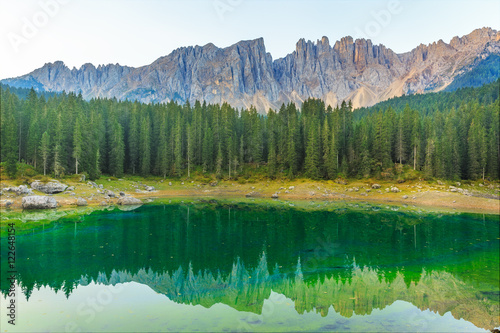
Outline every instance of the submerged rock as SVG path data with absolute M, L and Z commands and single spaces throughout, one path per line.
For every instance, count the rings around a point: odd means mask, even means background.
M 47 209 L 56 208 L 57 206 L 57 202 L 53 197 L 45 196 L 40 196 L 34 195 L 36 196 L 28 196 L 23 198 L 22 201 L 22 205 L 23 209 Z

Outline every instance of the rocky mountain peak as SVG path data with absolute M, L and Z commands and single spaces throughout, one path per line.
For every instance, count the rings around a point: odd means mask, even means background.
M 211 43 L 201 46 L 181 47 L 145 66 L 135 68 L 114 64 L 94 66 L 86 63 L 78 69 L 70 69 L 61 61 L 46 64 L 33 72 L 17 78 L 2 80 L 5 84 L 24 87 L 29 86 L 50 91 L 81 91 L 84 98 L 103 97 L 113 97 L 144 102 L 192 101 L 200 100 L 212 103 L 228 102 L 237 107 L 256 106 L 259 111 L 266 111 L 269 107 L 278 108 L 283 103 L 293 102 L 299 104 L 309 97 L 321 98 L 328 104 L 334 106 L 344 100 L 351 99 L 354 106 L 367 106 L 388 98 L 409 93 L 441 90 L 451 83 L 456 75 L 466 70 L 478 59 L 483 59 L 492 53 L 500 54 L 500 33 L 490 28 L 481 28 L 461 37 L 454 37 L 448 44 L 442 40 L 426 45 L 421 44 L 409 52 L 398 54 L 383 45 L 374 45 L 370 39 L 354 39 L 350 36 L 343 37 L 332 45 L 326 35 L 314 42 L 302 38 L 297 42 L 295 51 L 282 58 L 274 60 L 266 50 L 263 38 L 241 41 L 225 48 L 220 48 Z

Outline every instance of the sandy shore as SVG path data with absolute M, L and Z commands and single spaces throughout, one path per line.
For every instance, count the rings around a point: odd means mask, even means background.
M 491 214 L 500 214 L 499 184 L 490 184 L 481 186 L 477 183 L 464 184 L 446 183 L 409 182 L 398 184 L 388 182 L 354 181 L 344 185 L 335 183 L 331 181 L 313 181 L 300 179 L 292 181 L 263 181 L 252 184 L 242 184 L 232 181 L 221 181 L 216 184 L 206 184 L 196 181 L 162 180 L 112 180 L 102 179 L 96 182 L 97 188 L 85 183 L 63 181 L 66 185 L 73 186 L 74 190 L 52 195 L 57 201 L 59 207 L 75 207 L 77 198 L 84 198 L 89 206 L 100 205 L 112 205 L 117 204 L 118 198 L 109 198 L 105 195 L 103 190 L 111 190 L 119 197 L 119 192 L 123 192 L 128 196 L 132 196 L 145 201 L 149 198 L 218 198 L 270 198 L 274 195 L 278 196 L 276 200 L 299 201 L 359 201 L 392 204 L 403 204 L 430 209 L 439 209 Z M 8 193 L 2 196 L 0 202 L 1 207 L 5 207 L 8 201 L 12 202 L 9 209 L 22 209 L 22 196 Z M 154 191 L 146 191 L 146 186 L 154 186 Z M 373 188 L 373 184 L 378 184 L 381 188 Z M 40 192 L 34 190 L 34 194 L 45 195 Z M 2 182 L 2 187 L 10 186 Z M 400 192 L 392 192 L 395 187 Z

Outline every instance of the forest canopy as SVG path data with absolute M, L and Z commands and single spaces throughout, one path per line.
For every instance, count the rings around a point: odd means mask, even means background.
M 350 102 L 344 102 L 334 108 L 317 99 L 306 100 L 299 109 L 295 104 L 282 105 L 279 110 L 269 110 L 267 115 L 260 115 L 255 108 L 238 110 L 227 104 L 185 103 L 149 104 L 111 99 L 94 99 L 87 101 L 75 93 L 37 94 L 34 90 L 12 89 L 1 86 L 1 160 L 3 169 L 11 177 L 15 177 L 18 163 L 29 164 L 39 172 L 57 177 L 77 173 L 83 173 L 94 179 L 104 174 L 120 177 L 126 174 L 154 175 L 165 177 L 190 177 L 194 172 L 219 178 L 237 178 L 245 173 L 244 165 L 263 168 L 269 178 L 290 178 L 302 176 L 314 179 L 335 179 L 339 177 L 391 177 L 398 165 L 421 171 L 424 176 L 451 179 L 499 179 L 499 80 L 478 88 L 464 88 L 457 91 L 398 97 L 371 107 L 353 111 Z

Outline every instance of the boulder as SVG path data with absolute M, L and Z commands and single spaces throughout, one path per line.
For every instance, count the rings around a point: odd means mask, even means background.
M 380 189 L 381 187 L 381 185 L 379 184 L 373 184 L 371 187 L 374 189 Z
M 295 188 L 295 186 L 291 186 L 290 185 L 289 190 L 294 190 Z
M 408 195 L 403 195 L 402 198 L 404 199 L 408 199 Z
M 13 201 L 11 200 L 2 200 L 1 203 L 0 201 L 1 205 L 7 208 L 9 208 L 13 203 Z
M 121 197 L 120 199 L 119 197 L 118 204 L 121 205 L 141 205 L 142 203 L 142 201 L 136 198 L 132 197 Z
M 337 178 L 334 182 L 341 185 L 347 185 L 348 183 L 348 182 L 340 178 Z
M 98 188 L 98 186 L 95 182 L 89 181 L 88 180 L 87 185 L 88 185 L 95 188 Z
M 171 186 L 172 186 L 172 182 L 169 182 L 168 185 Z
M 217 186 L 218 182 L 217 181 L 213 181 L 209 183 L 209 185 L 215 187 L 213 186 Z
M 26 195 L 33 194 L 32 190 L 27 187 L 27 185 L 21 185 L 17 187 L 12 187 L 4 189 L 7 192 L 13 192 L 18 195 Z
M 396 193 L 401 192 L 399 191 L 401 190 L 396 187 L 391 187 L 390 191 L 394 193 Z
M 47 194 L 52 194 L 59 193 L 65 191 L 68 186 L 57 181 L 51 181 L 44 183 L 39 181 L 35 181 L 30 184 L 32 188 Z
M 152 192 L 150 191 L 155 191 L 155 187 L 151 186 L 146 186 L 145 189 L 147 191 Z
M 278 195 L 279 194 L 275 193 L 271 195 L 271 198 L 276 199 L 278 199 Z
M 259 196 L 259 193 L 254 191 L 248 193 L 244 196 L 249 197 L 254 197 Z
M 75 187 L 74 186 L 70 186 L 65 190 L 68 191 L 74 191 L 75 189 Z
M 120 191 L 119 194 L 121 197 L 124 197 L 125 195 L 126 194 L 122 191 Z
M 57 206 L 57 201 L 53 198 L 54 197 L 33 195 L 34 196 L 27 196 L 22 199 L 22 205 L 23 209 L 47 209 L 56 208 Z
M 76 205 L 79 206 L 87 206 L 87 201 L 83 198 L 79 197 L 81 198 L 77 198 L 77 200 Z
M 116 198 L 116 194 L 113 192 L 109 190 L 106 190 L 104 191 L 105 195 L 106 195 L 111 198 Z

